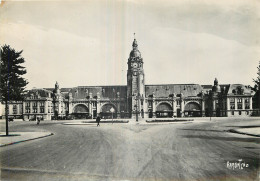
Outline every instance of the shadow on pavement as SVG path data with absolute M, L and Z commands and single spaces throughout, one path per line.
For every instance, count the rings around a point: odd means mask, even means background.
M 9 137 L 18 136 L 22 136 L 19 134 L 10 134 L 8 135 L 0 135 L 0 137 Z
M 246 138 L 230 137 L 224 137 L 210 136 L 194 135 L 186 135 L 181 137 L 188 138 L 189 138 L 193 139 L 191 138 L 207 139 L 212 140 L 212 139 L 217 140 L 226 141 L 230 141 L 245 142 L 251 142 L 260 143 L 260 139 L 258 138 Z
M 225 126 L 228 127 L 241 128 L 256 128 L 260 127 L 260 125 L 251 125 L 249 126 Z
M 213 130 L 199 129 L 181 129 L 179 130 L 184 130 L 197 131 L 202 131 L 205 132 L 203 131 L 216 132 L 223 132 L 225 131 L 217 130 Z
M 245 147 L 243 148 L 250 149 L 260 149 L 260 148 L 252 147 Z

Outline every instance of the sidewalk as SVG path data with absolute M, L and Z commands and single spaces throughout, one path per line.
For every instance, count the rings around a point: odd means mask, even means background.
M 136 119 L 114 119 L 112 122 L 112 119 L 104 119 L 99 122 L 102 124 L 119 124 L 136 125 L 141 125 L 164 124 L 181 123 L 192 123 L 193 121 L 193 119 L 159 119 L 159 121 L 157 121 L 154 119 L 147 119 L 139 118 L 137 122 Z M 97 124 L 95 119 L 90 120 L 85 121 L 77 120 L 69 121 L 61 124 L 65 125 L 95 125 Z M 200 122 L 204 122 L 206 121 L 202 121 Z
M 254 128 L 246 128 L 234 129 L 230 129 L 229 132 L 241 134 L 252 136 L 260 137 L 260 127 L 256 127 Z
M 5 132 L 0 132 L 0 147 L 6 146 L 23 142 L 37 139 L 42 138 L 53 135 L 53 133 L 47 132 L 11 132 L 10 131 L 9 136 L 5 136 Z

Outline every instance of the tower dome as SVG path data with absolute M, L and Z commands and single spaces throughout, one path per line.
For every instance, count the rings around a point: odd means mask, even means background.
M 130 53 L 130 58 L 134 58 L 138 57 L 141 58 L 141 54 L 139 50 L 138 49 L 138 45 L 136 40 L 135 38 L 132 45 L 133 49 Z
M 130 57 L 134 57 L 133 58 L 137 57 L 141 57 L 141 54 L 139 50 L 132 50 L 130 53 Z
M 215 78 L 214 82 L 214 86 L 212 87 L 212 91 L 217 92 L 221 92 L 221 87 L 219 86 L 217 78 Z
M 218 81 L 216 77 L 214 81 L 214 86 L 217 86 L 218 85 Z
M 54 88 L 53 93 L 60 93 L 59 85 L 57 81 L 56 80 L 55 89 Z

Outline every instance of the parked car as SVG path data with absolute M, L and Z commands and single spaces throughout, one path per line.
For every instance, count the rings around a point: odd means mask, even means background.
M 14 118 L 13 117 L 9 117 L 8 119 L 9 123 L 10 121 L 14 121 Z

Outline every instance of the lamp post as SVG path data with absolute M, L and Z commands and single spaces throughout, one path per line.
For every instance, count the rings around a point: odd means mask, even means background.
M 110 109 L 110 111 L 112 114 L 112 125 L 113 123 L 113 114 L 115 110 L 113 107 Z
M 138 112 L 139 114 L 138 106 L 138 102 L 139 98 L 141 101 L 141 105 L 143 105 L 143 99 L 144 101 L 143 94 L 141 97 L 140 94 L 138 94 L 135 98 L 135 102 L 136 100 L 135 105 L 135 107 L 134 105 L 136 112 L 136 120 L 138 123 Z
M 144 99 L 143 94 L 141 97 L 140 95 L 141 105 L 141 112 L 142 110 L 141 115 L 143 119 L 144 117 L 144 112 L 143 103 Z
M 137 104 L 133 107 L 135 107 L 136 116 L 136 120 L 138 123 L 138 115 Z

